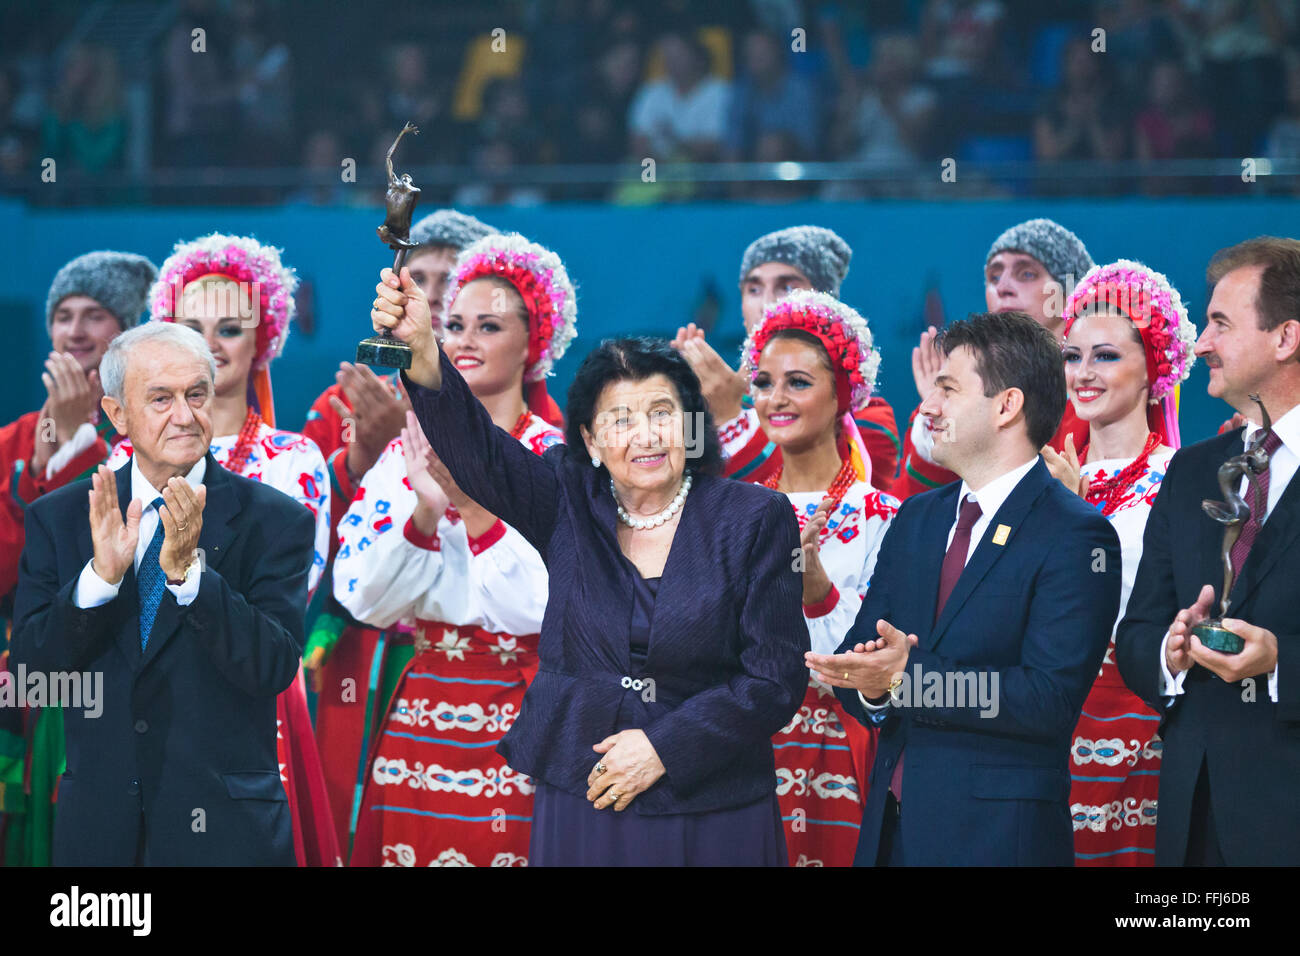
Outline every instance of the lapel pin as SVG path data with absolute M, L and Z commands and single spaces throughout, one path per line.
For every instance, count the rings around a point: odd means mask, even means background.
M 1011 530 L 1010 526 L 1003 524 L 999 524 L 996 529 L 995 533 L 992 540 L 994 544 L 1001 546 L 1007 542 L 1009 534 Z

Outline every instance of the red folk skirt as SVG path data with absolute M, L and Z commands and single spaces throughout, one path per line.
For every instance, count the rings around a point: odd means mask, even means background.
M 810 680 L 803 704 L 789 724 L 773 737 L 777 777 L 777 793 L 785 831 L 790 866 L 851 866 L 857 846 L 870 773 L 875 754 L 878 734 L 847 714 L 831 689 Z
M 1154 861 L 1158 785 L 1162 743 L 1158 735 L 1159 715 L 1128 690 L 1119 674 L 1111 640 L 1100 673 L 1085 701 L 1071 748 L 1071 811 L 1075 841 L 1075 863 L 1079 866 L 1152 866 Z
M 537 669 L 537 635 L 515 636 L 421 620 L 415 655 L 403 673 L 371 753 L 350 863 L 354 866 L 527 866 L 534 785 L 530 777 L 512 770 L 494 748 L 517 718 L 527 684 Z
M 277 757 L 291 812 L 296 859 L 299 866 L 342 866 L 342 860 L 307 702 L 301 665 L 294 682 L 277 697 Z

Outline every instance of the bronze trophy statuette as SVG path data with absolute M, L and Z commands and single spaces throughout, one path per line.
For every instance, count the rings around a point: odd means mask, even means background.
M 414 185 L 409 174 L 396 175 L 393 166 L 393 155 L 402 137 L 409 132 L 418 134 L 418 129 L 408 121 L 399 133 L 387 153 L 388 188 L 386 195 L 386 220 L 377 230 L 380 239 L 396 252 L 392 271 L 399 276 L 409 250 L 416 247 L 409 239 L 410 228 L 420 189 Z M 379 334 L 369 337 L 358 344 L 355 361 L 365 365 L 402 369 L 410 369 L 412 362 L 412 351 L 409 345 L 395 338 L 388 329 Z
M 1262 444 L 1271 430 L 1271 419 L 1258 395 L 1253 394 L 1249 397 L 1260 407 L 1262 425 L 1242 453 L 1227 460 L 1218 468 L 1217 479 L 1225 500 L 1221 502 L 1202 500 L 1202 510 L 1225 528 L 1221 554 L 1224 572 L 1219 614 L 1194 626 L 1192 631 L 1207 648 L 1227 654 L 1237 654 L 1245 647 L 1242 638 L 1224 627 L 1222 621 L 1228 614 L 1229 594 L 1239 569 L 1232 567 L 1231 552 L 1252 512 L 1252 507 L 1237 493 L 1242 477 L 1246 475 L 1256 514 L 1264 515 L 1268 501 L 1261 501 L 1256 477 L 1269 469 L 1269 457 Z

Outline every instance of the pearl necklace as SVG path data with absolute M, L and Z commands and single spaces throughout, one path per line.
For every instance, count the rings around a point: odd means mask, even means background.
M 626 525 L 635 530 L 642 530 L 660 526 L 670 520 L 682 508 L 685 499 L 690 490 L 692 482 L 692 475 L 687 473 L 675 497 L 668 507 L 656 516 L 645 519 L 634 518 L 627 512 L 619 501 L 612 477 L 609 485 L 611 493 L 615 500 L 619 519 Z

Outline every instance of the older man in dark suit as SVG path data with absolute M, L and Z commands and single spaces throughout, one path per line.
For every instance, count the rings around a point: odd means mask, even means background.
M 310 513 L 276 490 L 225 471 L 209 454 L 215 364 L 201 336 L 179 325 L 150 324 L 126 332 L 113 341 L 101 364 L 105 413 L 134 446 L 134 459 L 114 473 L 103 467 L 88 481 L 74 483 L 37 501 L 28 512 L 12 645 L 14 661 L 40 672 L 90 671 L 103 673 L 102 715 L 70 709 L 66 714 L 67 770 L 60 782 L 53 857 L 55 865 L 293 865 L 294 859 L 290 814 L 276 759 L 275 697 L 295 678 L 301 649 L 313 535 Z
M 1209 368 L 1209 394 L 1223 399 L 1248 419 L 1247 425 L 1182 449 L 1172 458 L 1146 526 L 1142 555 L 1129 605 L 1116 633 L 1116 661 L 1128 687 L 1164 714 L 1160 730 L 1164 745 L 1158 797 L 1156 865 L 1295 865 L 1300 862 L 1300 817 L 1294 808 L 1300 784 L 1300 626 L 1297 622 L 1295 588 L 1300 576 L 1300 484 L 1294 477 L 1300 462 L 1300 240 L 1263 237 L 1220 251 L 1207 269 L 1213 290 L 1196 353 Z M 1258 497 L 1239 488 L 1253 510 L 1230 554 L 1235 571 L 1226 626 L 1245 642 L 1239 653 L 1228 654 L 1204 646 L 1191 628 L 1218 612 L 1222 578 L 1223 527 L 1202 512 L 1202 501 L 1222 499 L 1218 468 L 1256 439 L 1271 458 L 1258 480 Z M 1258 395 L 1272 418 L 1272 430 L 1261 435 L 1262 418 L 1251 395 Z

